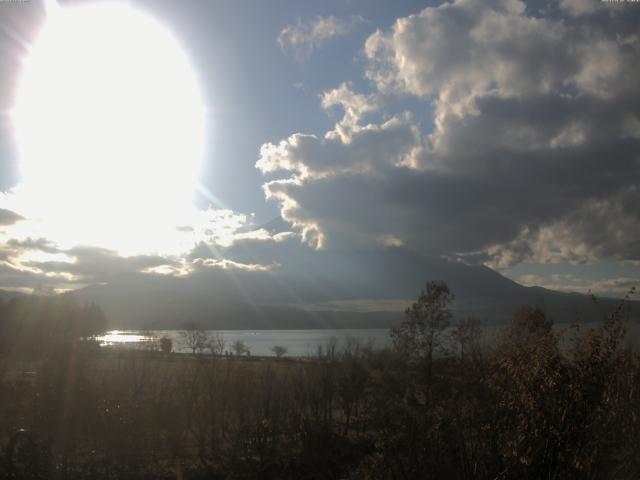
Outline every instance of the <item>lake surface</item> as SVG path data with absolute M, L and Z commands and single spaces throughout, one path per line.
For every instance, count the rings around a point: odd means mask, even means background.
M 363 347 L 369 345 L 375 349 L 391 346 L 391 340 L 388 329 L 306 329 L 304 330 L 231 330 L 207 331 L 212 335 L 220 334 L 224 339 L 228 352 L 232 350 L 231 345 L 240 339 L 249 349 L 252 356 L 275 356 L 272 350 L 274 346 L 283 346 L 287 348 L 287 356 L 303 357 L 316 355 L 319 346 L 325 347 L 334 341 L 338 351 L 342 350 L 350 340 L 357 339 Z M 157 348 L 159 339 L 164 336 L 172 339 L 174 352 L 191 353 L 179 330 L 162 330 L 150 332 L 114 330 L 96 338 L 103 346 L 119 346 L 125 348 Z M 477 339 L 481 345 L 486 346 L 492 344 L 504 326 L 489 325 L 482 328 L 481 337 Z M 626 344 L 636 346 L 640 346 L 640 323 L 627 324 Z M 571 333 L 570 324 L 558 323 L 554 325 L 554 330 L 566 329 L 568 333 L 564 337 L 563 343 L 568 343 Z M 590 328 L 598 327 L 599 323 L 586 323 L 581 325 L 580 331 L 585 332 Z
M 325 346 L 331 342 L 336 342 L 337 347 L 341 351 L 350 339 L 358 339 L 362 345 L 371 344 L 372 348 L 379 349 L 391 344 L 388 329 L 340 329 L 334 330 L 320 329 L 318 330 L 233 330 L 209 331 L 210 335 L 221 334 L 225 341 L 226 345 L 225 349 L 231 351 L 231 344 L 239 340 L 243 342 L 250 350 L 251 355 L 264 356 L 275 356 L 272 350 L 274 346 L 280 345 L 286 347 L 288 356 L 308 356 L 315 355 L 318 345 Z M 166 330 L 147 332 L 113 330 L 97 338 L 102 345 L 141 348 L 147 348 L 155 341 L 164 336 L 171 338 L 173 342 L 173 351 L 184 353 L 192 353 L 184 343 L 179 330 Z

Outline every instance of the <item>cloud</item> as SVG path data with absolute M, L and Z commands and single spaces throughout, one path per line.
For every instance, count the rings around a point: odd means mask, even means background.
M 316 249 L 341 252 L 341 259 L 353 259 L 356 252 L 375 252 L 365 262 L 375 263 L 379 253 L 443 256 L 503 269 L 524 261 L 585 263 L 603 258 L 640 263 L 640 96 L 636 89 L 640 74 L 640 43 L 636 29 L 640 11 L 564 0 L 533 13 L 521 2 L 513 0 L 470 1 L 457 0 L 397 20 L 391 28 L 373 33 L 364 45 L 366 91 L 355 88 L 365 82 L 344 82 L 322 93 L 319 106 L 339 119 L 325 134 L 294 132 L 285 139 L 262 145 L 256 167 L 268 178 L 263 186 L 266 197 L 278 204 L 286 229 L 256 228 L 252 216 L 222 209 L 194 210 L 169 218 L 164 211 L 142 211 L 129 222 L 104 225 L 98 215 L 83 219 L 60 210 L 52 216 L 37 191 L 15 189 L 0 201 L 0 278 L 6 287 L 28 288 L 43 285 L 71 288 L 129 274 L 185 276 L 223 270 L 271 273 L 284 264 L 311 272 L 330 257 L 321 252 L 312 256 L 299 239 Z M 285 27 L 277 41 L 301 62 L 334 37 L 349 33 L 362 19 L 318 18 Z M 586 286 L 568 278 L 536 278 L 545 285 Z
M 581 263 L 604 257 L 624 261 L 639 261 L 640 203 L 640 97 L 635 86 L 640 72 L 640 41 L 629 23 L 639 12 L 613 9 L 564 19 L 562 11 L 549 15 L 530 15 L 524 3 L 513 0 L 474 2 L 462 0 L 426 8 L 418 14 L 398 19 L 390 31 L 378 31 L 367 39 L 364 50 L 368 60 L 365 75 L 376 89 L 364 95 L 346 83 L 320 97 L 324 109 L 340 107 L 345 115 L 322 137 L 297 133 L 278 143 L 263 144 L 257 166 L 262 172 L 281 176 L 264 184 L 266 197 L 278 201 L 283 218 L 291 223 L 314 248 L 384 244 L 506 268 L 523 261 Z M 432 116 L 433 129 L 425 131 L 410 113 L 388 115 L 391 101 L 413 97 L 414 107 Z M 373 114 L 382 121 L 366 123 Z
M 623 297 L 629 293 L 633 287 L 637 290 L 640 285 L 640 278 L 636 277 L 624 277 L 606 278 L 594 280 L 584 280 L 576 277 L 570 274 L 554 274 L 549 276 L 529 274 L 518 277 L 519 283 L 526 286 L 538 286 L 553 290 L 574 293 L 591 293 L 595 295 L 617 297 Z
M 575 16 L 580 16 L 594 13 L 599 9 L 599 5 L 604 2 L 589 0 L 560 0 L 559 5 L 562 10 L 570 15 Z
M 640 213 L 637 206 L 638 198 L 637 186 L 633 184 L 612 194 L 607 198 L 584 200 L 584 205 L 579 205 L 558 220 L 539 227 L 535 230 L 524 229 L 515 239 L 508 243 L 491 247 L 485 252 L 487 263 L 496 268 L 506 268 L 522 261 L 541 263 L 554 263 L 567 262 L 575 264 L 588 263 L 604 258 L 633 263 L 637 263 L 640 258 L 640 246 L 636 236 L 640 229 Z
M 8 210 L 0 210 L 0 217 L 6 226 L 0 231 L 0 280 L 4 288 L 25 291 L 34 290 L 53 293 L 79 288 L 86 285 L 113 281 L 125 276 L 140 274 L 183 277 L 207 270 L 267 271 L 278 265 L 263 255 L 254 256 L 251 262 L 233 258 L 234 249 L 251 242 L 256 245 L 257 252 L 261 243 L 277 244 L 295 236 L 292 232 L 271 233 L 253 226 L 252 217 L 227 210 L 210 209 L 202 211 L 193 210 L 190 224 L 173 225 L 169 220 L 162 226 L 167 235 L 163 242 L 152 242 L 140 249 L 136 247 L 133 253 L 97 244 L 69 241 L 67 233 L 42 223 L 36 218 L 26 218 Z M 111 237 L 95 239 L 107 245 Z M 157 247 L 170 244 L 170 248 L 163 250 Z M 141 217 L 140 222 L 144 225 L 145 219 Z M 194 250 L 198 243 L 202 248 Z
M 274 263 L 251 263 L 234 260 L 223 255 L 227 248 L 219 251 L 208 247 L 198 254 L 188 256 L 139 255 L 123 256 L 113 250 L 89 246 L 80 246 L 69 249 L 58 249 L 50 242 L 43 239 L 27 239 L 23 241 L 8 241 L 0 255 L 0 276 L 4 288 L 23 291 L 33 289 L 55 293 L 61 291 L 76 289 L 86 285 L 116 281 L 120 278 L 137 274 L 157 275 L 183 277 L 212 270 L 266 271 L 278 266 Z M 268 240 L 257 235 L 252 241 L 258 243 Z M 283 241 L 277 238 L 271 240 L 275 242 Z M 261 256 L 260 261 L 264 262 L 265 258 Z
M 292 52 L 297 61 L 301 63 L 309 59 L 313 51 L 323 47 L 332 38 L 349 34 L 357 25 L 361 24 L 364 20 L 361 16 L 357 15 L 343 19 L 332 16 L 323 17 L 319 16 L 308 22 L 304 22 L 299 19 L 296 24 L 289 25 L 282 29 L 277 40 L 283 51 L 288 52 Z
M 600 22 L 575 21 L 570 25 L 561 18 L 534 17 L 527 15 L 525 3 L 518 0 L 498 0 L 482 3 L 459 0 L 455 2 L 427 8 L 418 14 L 397 20 L 390 32 L 378 31 L 368 38 L 364 50 L 370 61 L 366 74 L 382 91 L 399 91 L 421 96 L 432 96 L 436 99 L 439 113 L 445 115 L 451 111 L 459 114 L 474 110 L 473 98 L 489 92 L 505 97 L 529 96 L 559 91 L 569 94 L 577 91 L 604 96 L 633 88 L 634 68 L 637 63 L 636 35 L 632 33 L 618 37 L 605 12 Z M 638 12 L 626 11 L 631 17 Z
M 5 209 L 0 209 L 0 226 L 12 225 L 21 220 L 23 220 L 23 217 L 9 210 Z
M 315 248 L 323 248 L 327 235 L 334 240 L 345 234 L 352 237 L 376 233 L 382 236 L 395 232 L 376 232 L 377 228 L 393 227 L 393 221 L 383 212 L 385 196 L 383 190 L 388 181 L 382 173 L 394 174 L 396 169 L 412 151 L 418 141 L 416 128 L 404 119 L 395 117 L 380 126 L 372 125 L 352 133 L 347 144 L 337 129 L 321 139 L 313 135 L 296 134 L 277 145 L 269 144 L 263 145 L 257 167 L 265 173 L 287 170 L 293 173 L 292 177 L 267 182 L 264 186 L 267 197 L 279 200 L 282 217 L 301 230 L 303 239 Z M 376 228 L 377 218 L 382 224 Z
M 526 286 L 538 286 L 545 282 L 545 277 L 540 275 L 532 274 L 526 274 L 518 277 L 518 282 Z

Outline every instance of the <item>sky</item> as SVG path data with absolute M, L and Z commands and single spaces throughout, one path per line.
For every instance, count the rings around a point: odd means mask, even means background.
M 622 297 L 640 278 L 640 67 L 640 4 L 574 0 L 525 3 L 517 0 L 429 2 L 425 1 L 129 1 L 127 7 L 158 24 L 175 41 L 191 69 L 204 113 L 202 151 L 172 154 L 172 149 L 191 148 L 199 126 L 184 122 L 181 106 L 191 98 L 174 85 L 173 71 L 145 54 L 138 61 L 124 62 L 128 49 L 145 48 L 146 29 L 130 35 L 104 19 L 107 40 L 91 52 L 90 29 L 65 39 L 99 69 L 106 65 L 105 74 L 126 86 L 145 76 L 140 96 L 156 84 L 170 95 L 148 96 L 160 130 L 149 129 L 128 152 L 111 148 L 114 132 L 128 139 L 126 104 L 112 123 L 102 123 L 110 99 L 70 124 L 82 131 L 48 150 L 32 135 L 26 142 L 54 155 L 25 175 L 30 149 L 20 145 L 15 112 L 24 72 L 52 13 L 86 7 L 87 2 L 44 2 L 30 1 L 0 3 L 0 289 L 54 292 L 82 287 L 132 272 L 185 277 L 212 269 L 237 269 L 245 272 L 286 270 L 302 257 L 312 263 L 318 252 L 374 252 L 377 259 L 403 251 L 487 266 L 524 285 Z M 93 68 L 64 55 L 53 68 L 68 102 L 81 104 L 69 82 Z M 60 132 L 69 109 L 56 103 L 38 132 Z M 187 183 L 188 155 L 199 156 L 197 187 Z M 88 135 L 104 148 L 77 150 Z M 109 99 L 110 83 L 89 94 Z M 75 151 L 83 152 L 76 164 L 60 159 Z M 110 57 L 113 44 L 125 48 Z M 198 192 L 187 199 L 186 186 Z M 164 157 L 173 167 L 161 170 Z

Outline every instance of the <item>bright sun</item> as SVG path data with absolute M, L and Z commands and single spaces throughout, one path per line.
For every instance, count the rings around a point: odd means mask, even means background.
M 186 57 L 173 37 L 153 19 L 123 3 L 100 3 L 74 8 L 53 8 L 25 63 L 19 86 L 13 117 L 21 164 L 21 193 L 39 205 L 23 205 L 27 210 L 31 207 L 47 223 L 55 224 L 60 233 L 69 232 L 74 243 L 98 244 L 132 253 L 136 242 L 161 242 L 161 226 L 180 221 L 180 216 L 190 211 L 201 160 L 204 140 L 204 111 L 196 78 Z

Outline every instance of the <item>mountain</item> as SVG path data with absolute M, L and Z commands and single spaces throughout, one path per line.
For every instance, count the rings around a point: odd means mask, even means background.
M 13 291 L 3 290 L 0 289 L 0 301 L 7 301 L 13 298 L 20 298 L 26 296 L 27 294 L 20 292 Z
M 387 250 L 354 253 L 318 252 L 313 263 L 302 258 L 290 263 L 291 267 L 262 272 L 217 269 L 193 274 L 185 279 L 155 275 L 133 275 L 116 278 L 106 284 L 90 286 L 73 292 L 74 296 L 83 301 L 93 301 L 103 309 L 113 328 L 180 328 L 186 323 L 199 323 L 213 329 L 251 329 L 342 328 L 387 327 L 401 319 L 405 308 L 415 300 L 427 280 L 445 280 L 456 297 L 452 307 L 457 317 L 474 316 L 492 323 L 505 323 L 521 304 L 540 304 L 555 321 L 571 321 L 577 318 L 587 321 L 599 320 L 618 305 L 619 300 L 601 299 L 596 304 L 586 295 L 557 292 L 538 287 L 525 287 L 484 266 L 470 266 L 440 258 L 421 256 L 400 251 Z M 636 315 L 640 309 L 634 301 Z

